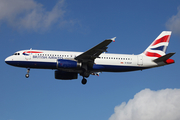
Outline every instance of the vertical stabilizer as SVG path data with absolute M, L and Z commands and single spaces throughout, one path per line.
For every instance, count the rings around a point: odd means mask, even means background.
M 151 44 L 141 55 L 144 55 L 150 57 L 160 57 L 165 55 L 166 53 L 167 46 L 168 46 L 171 34 L 171 31 L 163 31 Z

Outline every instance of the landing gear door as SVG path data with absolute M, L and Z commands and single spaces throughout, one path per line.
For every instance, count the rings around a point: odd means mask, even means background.
M 138 57 L 137 55 L 137 65 L 142 66 L 143 64 L 143 56 L 139 55 Z

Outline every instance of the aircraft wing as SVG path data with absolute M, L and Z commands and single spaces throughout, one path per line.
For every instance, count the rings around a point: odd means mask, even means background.
M 92 62 L 94 63 L 94 59 L 99 58 L 99 55 L 104 52 L 108 52 L 105 50 L 109 47 L 107 47 L 113 40 L 114 42 L 116 37 L 113 37 L 115 38 L 105 40 L 94 47 L 90 49 L 76 57 L 75 56 L 75 60 L 79 60 L 77 61 L 85 63 Z

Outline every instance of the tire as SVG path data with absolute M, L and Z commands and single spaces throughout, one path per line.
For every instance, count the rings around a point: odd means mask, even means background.
M 29 78 L 29 74 L 26 74 L 25 77 L 28 78 Z
M 87 81 L 84 77 L 81 82 L 84 86 L 87 82 Z

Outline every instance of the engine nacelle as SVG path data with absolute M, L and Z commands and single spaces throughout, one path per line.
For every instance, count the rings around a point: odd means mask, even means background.
M 78 63 L 77 61 L 62 59 L 58 59 L 57 62 L 57 68 L 80 68 L 81 67 L 81 63 Z
M 78 73 L 72 72 L 67 72 L 58 70 L 56 71 L 55 72 L 55 79 L 69 80 L 73 79 L 77 79 L 78 77 Z

